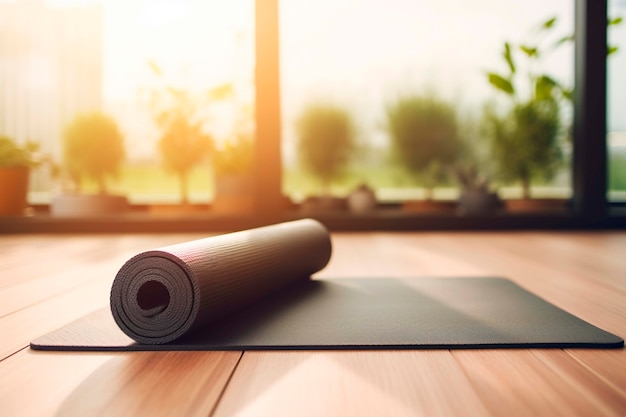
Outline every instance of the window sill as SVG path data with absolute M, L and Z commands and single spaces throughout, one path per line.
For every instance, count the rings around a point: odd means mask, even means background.
M 212 214 L 208 208 L 196 207 L 182 211 L 176 209 L 153 211 L 138 207 L 127 213 L 95 217 L 71 218 L 53 217 L 46 213 L 45 207 L 38 207 L 31 215 L 22 217 L 0 217 L 0 233 L 168 233 L 223 232 L 245 229 L 278 222 L 310 217 L 318 219 L 331 230 L 361 231 L 376 230 L 512 230 L 535 229 L 560 230 L 577 229 L 626 229 L 626 209 L 619 207 L 612 208 L 606 218 L 592 223 L 565 210 L 553 212 L 521 213 L 500 212 L 490 215 L 460 215 L 452 211 L 437 213 L 416 213 L 403 211 L 395 207 L 391 206 L 367 213 L 351 213 L 347 211 L 309 212 L 291 210 L 264 217 L 249 215 L 230 215 Z

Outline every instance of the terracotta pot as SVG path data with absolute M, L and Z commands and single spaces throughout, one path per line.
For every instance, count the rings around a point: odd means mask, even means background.
M 402 209 L 404 212 L 417 213 L 427 213 L 431 214 L 442 213 L 446 213 L 455 212 L 457 205 L 456 201 L 428 200 L 408 200 L 402 203 Z
M 0 168 L 0 216 L 19 216 L 24 215 L 27 205 L 27 199 L 30 168 L 21 166 L 19 167 L 4 167 Z
M 318 213 L 338 212 L 347 210 L 347 199 L 333 196 L 312 196 L 303 201 L 300 206 L 300 211 L 306 214 L 309 213 L 313 214 Z
M 509 199 L 505 200 L 505 204 L 507 211 L 516 213 L 521 212 L 521 213 L 526 212 L 534 213 L 539 212 L 561 212 L 567 210 L 568 200 L 564 199 L 548 198 L 531 198 L 527 199 Z

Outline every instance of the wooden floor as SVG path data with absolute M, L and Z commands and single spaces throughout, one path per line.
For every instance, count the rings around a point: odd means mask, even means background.
M 0 235 L 0 416 L 90 416 L 394 416 L 626 416 L 626 350 L 497 350 L 206 352 L 97 353 L 51 353 L 30 351 L 28 341 L 108 304 L 108 294 L 112 279 L 122 263 L 139 251 L 205 236 L 193 235 Z M 504 276 L 577 316 L 622 337 L 626 336 L 626 232 L 600 233 L 500 232 L 494 233 L 391 233 L 333 234 L 333 260 L 318 277 Z

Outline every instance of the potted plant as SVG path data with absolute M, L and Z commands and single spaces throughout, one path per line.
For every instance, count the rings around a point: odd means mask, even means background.
M 224 214 L 246 214 L 252 212 L 254 203 L 252 174 L 254 145 L 251 137 L 244 135 L 240 135 L 231 140 L 226 142 L 222 148 L 216 149 L 213 160 L 215 184 L 215 194 L 212 206 L 213 213 Z
M 208 91 L 193 92 L 180 85 L 175 85 L 168 80 L 159 65 L 150 61 L 148 64 L 155 81 L 155 86 L 148 91 L 148 106 L 153 114 L 154 120 L 161 132 L 158 148 L 165 168 L 177 176 L 180 184 L 180 200 L 183 207 L 189 210 L 189 199 L 188 180 L 191 170 L 195 167 L 208 162 L 215 147 L 214 139 L 207 131 L 207 125 L 210 119 L 209 114 L 212 104 L 233 98 L 233 90 L 231 84 L 227 83 L 213 88 Z
M 18 216 L 23 215 L 27 207 L 27 198 L 30 169 L 37 165 L 36 153 L 38 149 L 38 144 L 31 142 L 27 142 L 24 146 L 20 146 L 13 140 L 5 136 L 0 136 L 0 216 Z
M 357 214 L 372 212 L 377 208 L 378 204 L 375 191 L 365 183 L 361 183 L 347 196 L 347 205 L 350 212 Z
M 333 104 L 311 104 L 304 110 L 297 122 L 296 128 L 298 136 L 297 150 L 300 162 L 303 168 L 316 178 L 320 182 L 321 194 L 311 197 L 303 203 L 303 210 L 333 210 L 345 208 L 346 204 L 345 199 L 333 197 L 331 193 L 331 185 L 344 174 L 355 146 L 355 128 L 350 114 L 344 109 Z
M 179 179 L 181 202 L 183 206 L 187 206 L 189 202 L 188 179 L 190 171 L 196 166 L 207 160 L 213 147 L 213 142 L 211 137 L 203 131 L 202 123 L 194 122 L 185 115 L 174 111 L 162 124 L 163 134 L 158 143 L 158 147 L 164 164 L 166 169 L 174 173 Z
M 63 135 L 63 153 L 62 170 L 70 179 L 74 189 L 65 190 L 59 195 L 53 197 L 51 204 L 51 213 L 56 216 L 70 217 L 81 216 L 95 216 L 120 212 L 127 209 L 128 203 L 126 197 L 109 193 L 107 183 L 110 178 L 114 178 L 118 173 L 125 156 L 124 139 L 114 119 L 102 113 L 96 112 L 77 116 L 66 128 Z M 85 189 L 86 181 L 92 181 L 96 186 L 96 193 L 87 193 Z
M 493 105 L 486 106 L 484 117 L 485 130 L 490 141 L 491 152 L 497 166 L 497 171 L 501 180 L 507 182 L 517 182 L 522 188 L 522 201 L 506 201 L 509 208 L 518 207 L 524 210 L 532 210 L 536 205 L 540 209 L 545 208 L 546 201 L 532 201 L 531 186 L 534 181 L 540 179 L 548 181 L 554 178 L 564 162 L 563 144 L 567 137 L 568 129 L 564 129 L 561 105 L 571 100 L 572 90 L 565 87 L 549 75 L 542 72 L 539 67 L 541 59 L 572 37 L 563 37 L 555 43 L 549 43 L 548 35 L 555 26 L 557 19 L 551 18 L 541 24 L 533 34 L 534 38 L 531 42 L 524 42 L 516 47 L 505 41 L 502 54 L 506 69 L 502 74 L 490 72 L 486 75 L 491 86 L 506 97 L 511 104 L 505 112 L 498 111 Z M 564 200 L 558 200 L 557 204 L 564 205 Z
M 506 182 L 516 181 L 521 185 L 523 198 L 507 200 L 507 207 L 511 210 L 528 210 L 543 209 L 556 205 L 565 205 L 564 201 L 557 199 L 545 199 L 539 200 L 531 198 L 531 182 L 537 179 L 550 180 L 557 174 L 563 162 L 564 158 L 560 140 L 560 119 L 558 105 L 553 101 L 549 100 L 541 103 L 529 102 L 515 105 L 513 109 L 504 117 L 498 116 L 492 111 L 488 109 L 485 115 L 492 130 L 490 136 L 492 140 L 491 148 L 497 167 L 500 179 Z
M 387 108 L 387 121 L 386 125 L 391 143 L 391 149 L 393 160 L 406 170 L 415 181 L 422 184 L 425 189 L 425 200 L 421 202 L 406 201 L 403 207 L 408 210 L 434 211 L 454 209 L 454 203 L 433 201 L 433 188 L 447 179 L 452 166 L 461 152 L 463 143 L 460 138 L 456 111 L 453 106 L 433 96 L 416 96 L 402 97 Z
M 461 190 L 458 200 L 458 212 L 462 215 L 472 215 L 491 214 L 500 208 L 502 204 L 497 192 L 492 190 L 488 180 L 485 176 L 481 175 L 477 165 L 473 164 L 472 165 L 460 166 L 456 169 L 457 178 L 461 186 Z

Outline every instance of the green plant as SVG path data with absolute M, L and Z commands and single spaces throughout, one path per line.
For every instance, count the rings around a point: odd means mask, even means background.
M 456 111 L 453 106 L 432 96 L 426 97 L 410 96 L 399 99 L 387 108 L 387 127 L 391 141 L 391 149 L 393 158 L 402 165 L 407 172 L 414 178 L 423 182 L 427 192 L 427 199 L 432 199 L 432 189 L 438 184 L 445 180 L 451 167 L 456 161 L 462 151 L 463 144 L 460 137 Z
M 536 179 L 551 180 L 558 172 L 564 160 L 560 138 L 561 126 L 558 102 L 552 100 L 538 101 L 532 100 L 525 103 L 516 104 L 504 117 L 499 115 L 491 108 L 487 107 L 485 111 L 486 130 L 491 140 L 491 153 L 495 160 L 500 178 L 504 181 L 518 181 L 522 188 L 524 198 L 530 198 L 530 190 L 531 182 Z
M 188 119 L 181 115 L 181 116 L 173 118 L 163 127 L 163 134 L 159 140 L 158 145 L 165 167 L 176 174 L 179 180 L 181 196 L 181 200 L 183 204 L 188 203 L 188 176 L 193 167 L 205 160 L 211 151 L 213 146 L 212 138 L 207 134 L 203 132 L 202 127 L 200 123 L 191 123 Z
M 507 182 L 518 181 L 522 187 L 524 198 L 530 198 L 530 189 L 532 181 L 537 179 L 550 180 L 557 174 L 564 161 L 562 148 L 563 140 L 569 137 L 571 128 L 563 122 L 562 105 L 570 105 L 573 97 L 573 89 L 567 87 L 540 69 L 541 62 L 558 48 L 574 39 L 573 35 L 560 37 L 555 40 L 551 36 L 557 24 L 557 18 L 553 17 L 543 22 L 530 32 L 530 37 L 516 46 L 506 41 L 503 47 L 502 56 L 507 70 L 503 73 L 487 72 L 487 79 L 491 86 L 510 99 L 510 108 L 503 114 L 497 111 L 493 105 L 488 105 L 485 109 L 484 121 L 485 131 L 491 142 L 492 155 L 496 161 L 497 169 L 501 179 Z M 621 23 L 621 17 L 608 20 L 608 25 L 617 25 Z M 617 46 L 606 46 L 608 55 L 617 52 Z
M 556 26 L 557 18 L 552 17 L 539 25 L 531 31 L 529 37 L 517 46 L 505 41 L 503 46 L 502 57 L 505 62 L 506 72 L 500 74 L 495 72 L 487 72 L 488 81 L 495 89 L 504 93 L 515 103 L 531 101 L 553 100 L 557 101 L 563 98 L 571 101 L 573 93 L 572 89 L 565 87 L 552 77 L 539 69 L 542 60 L 566 43 L 573 40 L 573 35 L 560 37 L 554 42 L 550 35 Z M 521 54 L 523 60 L 518 59 Z
M 355 128 L 350 114 L 344 109 L 336 105 L 322 104 L 313 104 L 306 108 L 299 118 L 296 125 L 298 136 L 298 155 L 303 168 L 309 172 L 319 180 L 325 193 L 328 193 L 331 183 L 340 178 L 345 171 L 355 147 Z
M 63 164 L 68 173 L 80 188 L 83 178 L 89 178 L 96 182 L 100 194 L 107 194 L 106 179 L 116 177 L 125 157 L 124 139 L 114 119 L 104 114 L 96 112 L 89 114 L 77 116 L 65 129 L 63 139 Z
M 506 182 L 516 181 L 520 183 L 524 198 L 530 198 L 530 188 L 533 180 L 538 179 L 550 180 L 555 176 L 563 162 L 562 141 L 563 134 L 561 108 L 562 103 L 571 101 L 573 92 L 549 75 L 540 70 L 541 60 L 566 42 L 572 39 L 571 35 L 563 37 L 552 43 L 549 36 L 555 27 L 558 18 L 554 17 L 544 22 L 531 32 L 531 39 L 521 43 L 516 47 L 508 42 L 504 43 L 502 56 L 505 62 L 507 70 L 504 74 L 489 72 L 487 76 L 489 83 L 498 91 L 504 93 L 511 103 L 510 107 L 504 114 L 497 112 L 493 105 L 486 106 L 484 115 L 485 131 L 490 140 L 491 151 L 496 163 L 500 178 Z
M 156 124 L 162 130 L 162 135 L 158 143 L 159 150 L 166 169 L 174 173 L 179 179 L 181 198 L 183 204 L 188 204 L 188 180 L 189 174 L 194 167 L 209 159 L 214 149 L 214 141 L 211 135 L 205 131 L 208 118 L 207 111 L 212 102 L 224 100 L 233 96 L 232 88 L 230 84 L 221 85 L 209 91 L 198 94 L 194 94 L 182 88 L 177 88 L 167 82 L 159 66 L 152 62 L 148 63 L 158 82 L 158 87 L 150 91 L 149 106 L 153 112 Z
M 28 142 L 24 145 L 20 146 L 13 140 L 5 136 L 0 136 L 0 167 L 16 167 L 20 166 L 31 167 L 37 166 L 39 162 L 38 153 L 39 145 L 34 142 Z
M 463 190 L 467 190 L 485 192 L 490 192 L 490 187 L 489 180 L 486 176 L 482 175 L 477 165 L 473 164 L 467 165 L 457 166 L 455 170 L 458 182 L 459 182 Z

